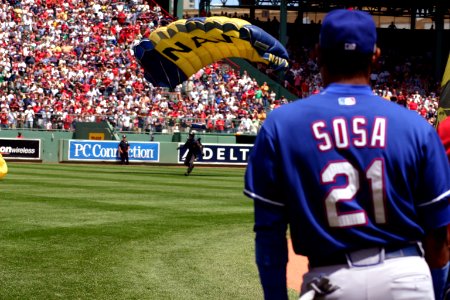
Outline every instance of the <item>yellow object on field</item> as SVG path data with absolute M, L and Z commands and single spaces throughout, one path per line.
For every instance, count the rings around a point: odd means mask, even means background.
M 8 172 L 8 168 L 6 162 L 0 153 L 0 179 L 4 177 Z

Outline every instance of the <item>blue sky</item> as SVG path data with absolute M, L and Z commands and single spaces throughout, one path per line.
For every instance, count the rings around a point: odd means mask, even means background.
M 238 5 L 238 0 L 227 0 L 227 5 Z M 219 0 L 211 0 L 211 4 L 221 4 L 223 3 Z

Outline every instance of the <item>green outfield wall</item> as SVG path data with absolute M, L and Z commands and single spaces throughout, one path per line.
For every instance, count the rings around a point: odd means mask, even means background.
M 33 160 L 47 163 L 70 162 L 75 162 L 69 156 L 69 142 L 81 139 L 74 139 L 74 132 L 54 131 L 22 130 L 7 129 L 9 130 L 0 130 L 0 147 L 8 146 L 11 143 L 18 143 L 16 138 L 19 132 L 22 133 L 21 143 L 39 140 L 40 150 L 39 160 L 36 158 Z M 136 133 L 125 133 L 130 144 L 142 145 L 157 144 L 158 161 L 144 161 L 143 163 L 153 163 L 175 164 L 179 163 L 180 155 L 177 149 L 178 146 L 186 141 L 189 133 L 162 134 Z M 248 150 L 245 148 L 254 140 L 254 136 L 237 135 L 227 134 L 206 134 L 198 133 L 197 136 L 201 138 L 203 144 L 208 145 L 212 149 L 213 155 L 218 157 L 218 161 L 214 160 L 213 164 L 220 162 L 222 158 L 226 161 L 241 161 L 242 157 L 236 157 Z M 100 142 L 107 143 L 108 141 L 112 143 L 118 141 L 108 140 L 100 141 L 94 140 Z M 90 140 L 85 138 L 81 140 L 88 144 Z M 240 148 L 239 144 L 246 144 Z M 17 160 L 10 156 L 10 160 Z M 20 157 L 18 160 L 22 159 L 26 160 L 28 159 Z M 228 156 L 227 158 L 221 157 L 221 155 Z M 8 155 L 4 156 L 8 159 Z

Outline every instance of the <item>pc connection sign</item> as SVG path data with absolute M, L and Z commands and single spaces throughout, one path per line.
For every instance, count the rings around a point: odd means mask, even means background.
M 115 161 L 119 160 L 118 146 L 120 142 L 116 141 L 103 141 L 81 140 L 69 140 L 68 158 L 69 160 L 88 161 L 101 161 L 105 162 L 110 161 Z M 159 142 L 130 142 L 129 159 L 131 163 L 133 161 L 138 162 L 159 162 L 160 151 Z
M 41 139 L 6 139 L 2 138 L 0 141 L 0 152 L 6 160 L 41 160 Z

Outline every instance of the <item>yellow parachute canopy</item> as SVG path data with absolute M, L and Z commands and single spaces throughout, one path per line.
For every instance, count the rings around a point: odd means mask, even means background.
M 205 66 L 228 57 L 237 57 L 246 59 L 252 62 L 260 62 L 268 65 L 275 70 L 286 69 L 288 65 L 288 55 L 286 50 L 279 41 L 260 28 L 242 19 L 223 17 L 211 17 L 207 18 L 194 18 L 175 21 L 166 26 L 157 29 L 151 33 L 149 37 L 142 40 L 133 48 L 135 56 L 145 71 L 145 78 L 157 86 L 173 87 L 186 80 L 200 69 Z

